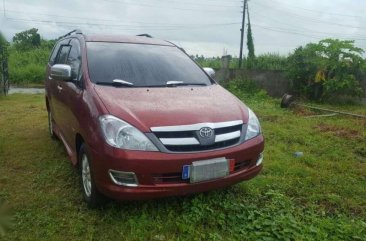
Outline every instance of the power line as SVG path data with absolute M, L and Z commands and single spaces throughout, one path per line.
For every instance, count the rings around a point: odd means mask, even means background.
M 37 13 L 33 13 L 20 11 L 6 9 L 6 12 L 16 13 L 28 15 L 37 15 L 54 17 L 67 18 L 74 19 L 87 20 L 102 21 L 109 22 L 113 22 L 120 21 L 117 19 L 103 19 L 89 18 L 74 16 L 70 16 L 54 14 Z
M 186 24 L 164 25 L 142 25 L 120 24 L 111 24 L 91 23 L 87 23 L 59 21 L 49 20 L 35 19 L 31 19 L 11 18 L 7 17 L 7 20 L 15 21 L 34 22 L 45 23 L 63 25 L 77 25 L 75 26 L 82 25 L 92 26 L 109 27 L 122 27 L 133 28 L 130 30 L 138 30 L 142 28 L 168 30 L 186 28 L 200 28 L 204 27 L 223 26 L 236 25 L 240 22 L 225 23 L 203 24 Z
M 89 18 L 74 16 L 70 16 L 54 14 L 34 13 L 20 11 L 12 10 L 8 10 L 8 9 L 5 11 L 13 13 L 28 15 L 26 16 L 32 15 L 36 15 L 55 17 L 60 18 L 73 19 L 77 19 L 89 21 L 92 20 L 94 23 L 94 21 L 103 22 L 114 22 L 125 21 L 121 19 L 103 19 L 93 18 Z M 133 23 L 139 24 L 154 25 L 158 24 L 159 25 L 163 23 L 142 22 L 135 22 Z M 198 23 L 200 24 L 190 24 L 193 25 L 210 25 L 215 24 L 213 25 L 219 24 L 219 25 L 223 23 L 206 23 L 208 24 L 202 23 Z M 26 20 L 28 19 L 14 18 L 9 17 L 13 20 Z M 181 24 L 178 23 L 174 24 L 167 24 L 170 25 L 191 25 L 189 24 Z M 44 20 L 47 21 L 54 21 L 58 22 L 59 21 L 53 20 Z M 229 23 L 225 23 L 223 24 L 227 24 Z
M 302 32 L 307 31 L 311 33 L 327 34 L 332 35 L 339 35 L 339 33 L 332 33 L 321 31 L 316 31 L 312 29 L 304 28 L 299 28 L 298 26 L 294 26 L 287 23 L 287 22 L 285 23 L 281 21 L 277 21 L 279 20 L 276 18 L 272 18 L 259 13 L 255 12 L 255 16 L 260 17 L 260 16 L 264 17 L 272 22 L 277 22 L 284 25 L 292 27 L 292 28 L 292 29 L 287 28 L 275 27 L 274 25 L 273 28 L 282 29 L 280 30 L 300 31 Z M 351 37 L 351 36 L 355 37 L 359 37 L 359 35 L 349 35 L 346 37 Z M 293 29 L 293 28 L 297 28 L 295 29 Z M 363 37 L 362 35 L 361 39 Z M 269 27 L 268 25 L 267 27 Z
M 159 0 L 154 0 L 160 2 L 164 2 L 175 3 L 182 4 L 186 5 L 188 3 L 192 3 L 192 5 L 198 6 L 221 7 L 233 7 L 238 8 L 238 6 L 236 5 L 220 5 L 208 3 L 204 3 L 196 1 L 191 1 L 183 0 L 185 1 L 177 0 L 169 0 L 165 1 Z M 233 2 L 228 2 L 231 3 L 241 3 L 241 1 L 231 1 Z M 121 1 L 115 0 L 115 2 L 118 2 L 125 3 L 125 1 Z
M 288 6 L 292 8 L 298 9 L 310 12 L 320 13 L 324 15 L 330 15 L 346 17 L 359 18 L 365 18 L 365 16 L 355 15 L 342 14 L 340 13 L 326 12 L 318 10 L 312 9 L 304 8 L 290 4 L 281 2 L 281 4 L 287 5 Z M 277 0 L 275 1 L 279 2 Z
M 237 2 L 241 3 L 243 1 L 239 0 L 223 0 L 225 1 L 221 0 L 203 0 L 201 1 L 212 2 L 220 2 L 220 3 L 224 2 L 228 3 L 226 2 L 232 3 Z M 196 3 L 199 1 L 193 1 Z M 166 0 L 169 1 L 174 1 L 172 0 Z M 180 1 L 178 0 L 173 0 L 176 1 Z M 158 0 L 161 1 L 163 0 Z
M 330 25 L 338 26 L 348 28 L 361 29 L 365 29 L 366 31 L 366 27 L 355 26 L 347 24 L 336 23 L 332 22 L 324 21 L 320 19 L 314 18 L 312 18 L 305 16 L 293 13 L 282 9 L 276 8 L 270 8 L 278 11 L 280 11 L 290 15 L 296 16 L 296 17 L 304 19 L 306 21 L 325 24 Z M 268 6 L 262 5 L 263 4 L 258 4 L 258 2 L 253 2 L 254 4 L 265 8 L 268 9 Z
M 123 4 L 140 6 L 145 7 L 150 7 L 164 9 L 171 9 L 185 11 L 190 11 L 209 12 L 232 12 L 235 10 L 231 10 L 215 9 L 217 10 L 211 9 L 204 9 L 186 8 L 168 7 L 141 3 L 124 2 L 112 0 L 99 0 L 101 1 L 111 3 Z M 239 11 L 234 11 L 237 12 Z
M 251 25 L 257 27 L 264 29 L 276 32 L 284 33 L 289 34 L 305 36 L 309 37 L 320 38 L 328 36 L 329 33 L 325 33 L 321 35 L 316 35 L 308 34 L 301 32 L 299 32 L 295 30 L 279 28 L 275 28 L 267 26 L 260 25 L 254 24 Z M 353 40 L 366 41 L 366 38 L 355 38 L 343 36 L 342 38 L 348 38 Z M 319 33 L 321 32 L 316 32 Z

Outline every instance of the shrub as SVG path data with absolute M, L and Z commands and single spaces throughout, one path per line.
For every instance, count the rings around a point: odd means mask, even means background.
M 268 54 L 263 54 L 251 59 L 245 58 L 244 57 L 242 66 L 247 69 L 262 70 L 285 70 L 287 65 L 287 57 L 274 53 L 266 53 Z M 207 58 L 203 56 L 191 56 L 200 66 L 205 67 L 209 67 L 218 69 L 221 68 L 221 57 Z M 238 68 L 239 58 L 235 57 L 231 59 L 229 67 L 233 69 Z
M 9 63 L 9 72 L 10 80 L 12 84 L 20 85 L 33 84 L 39 84 L 43 83 L 45 75 L 46 66 L 50 52 L 50 48 L 49 44 L 45 42 L 41 47 L 37 48 L 33 48 L 29 50 L 18 50 L 15 46 L 11 46 L 10 50 Z
M 255 57 L 255 59 L 251 60 L 250 61 L 246 59 L 244 62 L 244 64 L 247 69 L 264 70 L 282 70 L 286 69 L 287 63 L 287 58 L 286 56 L 282 56 L 278 54 L 274 53 L 266 53 L 268 54 L 263 54 Z
M 300 47 L 295 50 L 293 54 L 289 56 L 288 61 L 287 74 L 292 81 L 294 89 L 300 94 L 305 94 L 309 97 L 317 100 L 324 99 L 328 99 L 341 96 L 362 96 L 362 90 L 360 85 L 361 77 L 366 68 L 366 62 L 361 56 L 364 52 L 361 48 L 354 47 L 354 41 L 343 41 L 336 39 L 325 39 L 316 44 L 312 43 L 308 44 L 304 47 Z

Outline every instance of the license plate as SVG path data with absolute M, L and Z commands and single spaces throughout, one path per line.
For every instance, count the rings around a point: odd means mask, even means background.
M 227 176 L 229 173 L 229 167 L 227 159 L 223 157 L 224 158 L 218 158 L 207 160 L 193 162 L 192 165 L 186 166 L 183 167 L 182 176 L 183 179 L 188 179 L 189 176 L 190 183 L 195 183 L 204 181 L 211 180 Z

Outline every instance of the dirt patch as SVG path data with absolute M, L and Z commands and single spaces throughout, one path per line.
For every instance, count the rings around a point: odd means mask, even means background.
M 307 116 L 316 115 L 317 113 L 313 111 L 308 108 L 300 106 L 297 106 L 293 108 L 293 111 L 296 115 L 301 116 Z
M 339 127 L 332 125 L 323 124 L 319 124 L 319 125 L 315 127 L 322 132 L 329 133 L 330 133 L 336 136 L 348 139 L 353 139 L 360 138 L 361 136 L 361 134 L 356 130 L 349 129 L 347 128 Z
M 361 119 L 363 120 L 359 120 L 359 123 L 360 125 L 365 127 L 366 129 L 366 119 Z
M 280 117 L 278 116 L 270 115 L 266 115 L 268 116 L 259 116 L 260 120 L 262 121 L 273 122 L 277 122 Z

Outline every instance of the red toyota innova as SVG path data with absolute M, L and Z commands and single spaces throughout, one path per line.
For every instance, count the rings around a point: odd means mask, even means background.
M 170 42 L 155 39 L 148 35 L 134 36 L 86 36 L 78 30 L 74 30 L 61 38 L 56 44 L 51 54 L 47 68 L 46 91 L 45 98 L 48 114 L 50 136 L 57 136 L 62 142 L 73 164 L 79 168 L 83 196 L 89 207 L 96 207 L 104 197 L 122 200 L 132 200 L 177 195 L 183 195 L 225 187 L 253 177 L 259 173 L 262 167 L 264 141 L 259 122 L 255 114 L 239 100 L 215 82 L 213 69 L 201 69 L 183 50 Z

